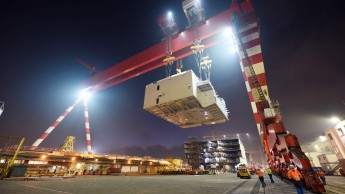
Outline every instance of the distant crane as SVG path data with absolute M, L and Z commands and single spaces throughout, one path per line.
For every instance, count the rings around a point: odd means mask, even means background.
M 96 66 L 91 66 L 86 63 L 80 59 L 78 58 L 76 58 L 76 60 L 79 64 L 84 65 L 82 66 L 89 70 L 90 74 L 95 73 L 95 74 L 100 73 L 96 70 Z

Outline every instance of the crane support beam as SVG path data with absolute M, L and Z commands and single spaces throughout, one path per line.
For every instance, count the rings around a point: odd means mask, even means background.
M 84 81 L 83 84 L 85 88 L 91 86 L 93 92 L 97 92 L 118 84 L 132 78 L 152 70 L 160 67 L 164 65 L 163 60 L 166 56 L 165 49 L 165 42 L 161 42 L 119 63 L 114 65 L 106 70 Z M 222 42 L 222 38 L 221 33 L 226 27 L 230 27 L 230 14 L 233 9 L 228 9 L 223 12 L 211 18 L 204 23 L 199 25 L 194 28 L 191 28 L 179 34 L 172 38 L 172 51 L 174 54 L 176 60 L 180 59 L 194 53 L 189 49 L 195 40 L 202 40 L 206 48 L 210 47 Z

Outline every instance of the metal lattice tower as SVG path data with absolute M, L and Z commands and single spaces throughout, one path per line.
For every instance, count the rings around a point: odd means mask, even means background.
M 60 151 L 63 152 L 72 153 L 74 152 L 74 148 L 75 138 L 74 136 L 67 136 L 63 145 L 61 146 Z

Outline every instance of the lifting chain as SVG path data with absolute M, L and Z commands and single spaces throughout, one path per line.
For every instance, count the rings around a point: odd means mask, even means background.
M 191 46 L 191 49 L 194 54 L 195 54 L 195 58 L 198 66 L 200 79 L 202 80 L 202 72 L 206 80 L 208 80 L 210 79 L 210 75 L 212 63 L 212 60 L 209 59 L 209 56 L 204 54 L 204 50 L 205 46 L 202 44 L 200 39 L 193 42 L 193 46 Z
M 166 56 L 163 60 L 163 62 L 165 65 L 165 67 L 166 77 L 170 77 L 171 73 L 172 66 L 174 62 L 175 58 L 172 54 L 171 41 L 171 35 L 169 35 L 166 39 Z

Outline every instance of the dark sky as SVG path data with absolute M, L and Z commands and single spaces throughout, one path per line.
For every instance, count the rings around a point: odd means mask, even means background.
M 5 102 L 5 110 L 0 119 L 0 135 L 20 137 L 27 137 L 25 145 L 31 145 L 77 98 L 82 81 L 92 75 L 75 60 L 76 56 L 92 65 L 101 71 L 159 42 L 164 37 L 157 23 L 157 17 L 171 9 L 181 32 L 188 25 L 179 0 L 121 1 L 106 0 L 88 1 L 81 0 L 69 1 L 62 0 L 40 1 L 27 0 L 25 1 L 1 1 L 0 6 L 0 101 Z M 323 130 L 332 125 L 327 119 L 332 115 L 345 115 L 345 83 L 344 79 L 345 67 L 345 7 L 343 1 L 299 0 L 276 0 L 264 1 L 252 0 L 260 20 L 262 47 L 269 90 L 271 99 L 279 100 L 286 129 L 295 134 L 303 145 L 323 134 Z M 251 137 L 242 139 L 249 152 L 257 152 L 260 142 L 238 60 L 237 55 L 226 51 L 225 45 L 220 44 L 207 50 L 213 60 L 211 80 L 218 94 L 226 100 L 230 121 L 224 124 L 185 129 L 181 129 L 143 110 L 143 105 L 145 85 L 164 78 L 165 74 L 164 68 L 160 68 L 93 95 L 89 102 L 89 112 L 93 152 L 98 153 L 126 153 L 130 155 L 150 155 L 156 157 L 164 157 L 168 155 L 183 156 L 182 144 L 188 136 L 199 136 L 215 134 L 250 133 Z M 76 136 L 76 149 L 85 152 L 86 150 L 83 107 L 80 103 L 70 114 L 47 138 L 40 146 L 51 147 L 59 147 L 68 135 Z M 230 7 L 231 0 L 202 0 L 208 19 Z M 184 60 L 185 70 L 197 67 L 192 57 Z

